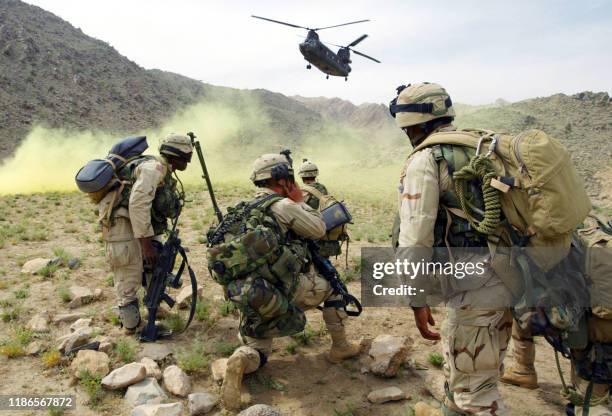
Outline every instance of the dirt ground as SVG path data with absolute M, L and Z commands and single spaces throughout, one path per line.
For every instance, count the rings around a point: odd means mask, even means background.
M 35 313 L 47 311 L 52 315 L 76 311 L 86 313 L 103 334 L 117 341 L 126 337 L 113 322 L 114 295 L 92 207 L 81 193 L 0 197 L 0 303 L 2 314 L 0 325 L 0 346 L 11 342 Z M 263 403 L 276 406 L 286 415 L 412 415 L 411 406 L 421 399 L 434 401 L 426 392 L 432 378 L 440 381 L 441 371 L 428 364 L 428 354 L 441 351 L 440 345 L 419 338 L 409 309 L 366 308 L 362 316 L 350 320 L 350 335 L 352 339 L 372 338 L 380 334 L 409 335 L 415 343 L 397 378 L 383 380 L 361 372 L 362 363 L 358 358 L 339 365 L 331 365 L 323 358 L 331 340 L 324 332 L 320 311 L 308 311 L 309 327 L 313 329 L 309 345 L 300 345 L 290 338 L 275 340 L 275 352 L 259 375 L 247 377 L 244 390 L 252 404 Z M 183 214 L 180 226 L 184 245 L 190 249 L 189 257 L 200 284 L 204 286 L 204 302 L 208 307 L 184 334 L 165 342 L 175 353 L 175 357 L 201 350 L 208 361 L 228 355 L 237 344 L 237 316 L 225 308 L 220 287 L 209 278 L 205 264 L 205 246 L 202 238 L 212 216 L 205 194 L 187 195 L 191 201 Z M 131 410 L 124 405 L 121 393 L 107 392 L 93 405 L 81 383 L 70 387 L 67 363 L 46 368 L 40 355 L 11 358 L 0 357 L 0 394 L 73 394 L 77 396 L 78 410 L 66 414 L 85 415 L 128 415 Z M 501 391 L 513 415 L 562 415 L 561 383 L 555 365 L 553 351 L 544 340 L 537 340 L 537 366 L 541 388 L 533 391 L 502 385 Z M 46 276 L 20 274 L 24 261 L 38 257 L 52 258 L 59 248 L 81 259 L 82 265 L 75 270 L 61 268 Z M 63 289 L 74 284 L 103 290 L 103 298 L 71 311 L 62 299 Z M 371 405 L 365 397 L 371 390 L 387 386 L 398 386 L 410 396 L 410 400 L 380 405 Z M 218 392 L 220 387 L 213 382 L 207 364 L 191 375 L 194 392 L 208 391 Z M 26 337 L 26 341 L 42 341 L 49 351 L 57 346 L 56 338 L 69 332 L 68 324 L 50 324 L 51 334 Z M 350 244 L 349 269 L 355 278 L 355 266 L 362 245 L 383 245 L 383 242 L 361 242 Z M 222 206 L 237 198 L 237 194 L 229 190 L 220 196 Z M 116 367 L 122 365 L 119 352 L 111 353 L 111 366 Z M 438 323 L 443 321 L 444 308 L 437 308 L 434 315 Z M 359 294 L 358 277 L 348 286 L 353 293 Z M 10 412 L 11 415 L 37 415 L 46 413 L 38 412 Z M 210 414 L 231 414 L 218 409 Z M 568 363 L 563 361 L 564 372 L 568 375 Z M 339 269 L 344 272 L 343 261 L 337 261 Z

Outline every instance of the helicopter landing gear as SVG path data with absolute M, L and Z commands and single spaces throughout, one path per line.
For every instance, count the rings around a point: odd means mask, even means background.
M 311 69 L 312 67 L 309 63 L 306 67 L 306 69 Z
M 327 74 L 326 79 L 329 79 L 329 75 L 328 76 Z
M 345 81 L 348 81 L 348 77 L 345 77 Z

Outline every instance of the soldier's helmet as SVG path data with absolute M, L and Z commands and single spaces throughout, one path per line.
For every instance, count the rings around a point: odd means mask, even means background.
M 443 87 L 435 83 L 426 82 L 405 86 L 403 85 L 397 88 L 398 96 L 392 100 L 389 106 L 390 113 L 395 119 L 397 126 L 401 128 L 407 127 L 427 122 L 434 119 L 444 117 L 454 117 L 455 113 L 450 96 Z
M 299 169 L 298 173 L 301 178 L 315 178 L 317 177 L 319 173 L 317 165 L 307 159 L 303 159 L 303 162 Z
M 250 178 L 254 183 L 260 181 L 268 179 L 286 179 L 294 176 L 294 172 L 290 162 L 284 154 L 276 153 L 271 154 L 265 154 L 259 157 L 254 161 L 252 173 Z
M 160 154 L 172 156 L 188 161 L 190 161 L 192 156 L 193 148 L 191 140 L 188 136 L 174 133 L 171 133 L 160 140 L 159 149 Z

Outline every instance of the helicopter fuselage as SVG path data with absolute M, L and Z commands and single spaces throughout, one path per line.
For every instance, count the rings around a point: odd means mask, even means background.
M 306 60 L 313 65 L 326 74 L 334 76 L 347 77 L 351 71 L 351 67 L 346 62 L 349 58 L 343 58 L 331 50 L 318 39 L 318 35 L 314 32 L 309 32 L 306 40 L 299 45 L 299 50 Z

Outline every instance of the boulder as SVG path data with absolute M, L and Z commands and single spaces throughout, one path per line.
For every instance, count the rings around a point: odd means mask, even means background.
M 98 288 L 95 288 L 93 292 L 93 298 L 97 300 L 101 299 L 103 297 L 103 293 L 102 289 Z
M 141 381 L 146 377 L 146 370 L 145 366 L 139 363 L 129 363 L 119 368 L 112 371 L 112 372 L 102 379 L 102 386 L 108 389 L 112 390 L 124 388 Z
M 42 269 L 50 264 L 52 260 L 47 258 L 37 258 L 30 260 L 23 264 L 21 271 L 21 273 L 28 274 L 36 274 L 42 270 Z
M 82 312 L 75 312 L 73 313 L 61 314 L 54 316 L 53 320 L 52 321 L 57 324 L 65 322 L 68 323 L 76 321 L 79 319 L 87 317 L 86 316 L 86 314 Z
M 181 416 L 183 411 L 183 405 L 180 403 L 171 403 L 167 404 L 148 404 L 135 407 L 132 411 L 130 415 L 133 416 Z
M 192 388 L 190 379 L 188 375 L 181 369 L 175 365 L 171 365 L 166 368 L 163 373 L 163 382 L 166 389 L 171 393 L 176 396 L 182 397 L 186 397 L 190 393 Z
M 92 319 L 90 318 L 78 318 L 70 327 L 70 331 L 74 332 L 80 329 L 89 327 L 91 325 Z
M 92 350 L 79 350 L 69 369 L 74 377 L 79 378 L 82 370 L 88 370 L 93 375 L 97 375 L 103 377 L 109 373 L 110 369 L 110 359 L 106 353 Z
M 228 359 L 226 358 L 222 358 L 216 360 L 212 362 L 211 367 L 211 371 L 213 376 L 213 380 L 216 382 L 222 382 L 225 376 L 225 374 L 227 366 Z
M 149 343 L 144 345 L 142 351 L 138 354 L 139 358 L 147 357 L 152 359 L 157 362 L 163 361 L 164 359 L 172 354 L 172 352 L 168 346 L 164 344 L 154 343 Z
M 158 380 L 162 379 L 162 374 L 157 362 L 152 359 L 148 357 L 145 357 L 140 360 L 140 363 L 144 365 L 146 369 L 146 376 L 148 377 L 152 377 Z
M 209 412 L 216 406 L 220 399 L 218 395 L 206 392 L 202 393 L 197 393 L 189 394 L 188 399 L 188 406 L 189 412 L 191 416 L 201 415 L 205 414 Z
M 88 343 L 92 332 L 91 328 L 84 328 L 58 338 L 59 343 L 58 350 L 61 352 L 71 351 L 73 349 Z
M 167 396 L 160 386 L 155 378 L 148 377 L 138 383 L 129 386 L 124 397 L 124 398 L 129 405 L 133 407 L 145 404 L 159 404 L 168 398 Z
M 40 333 L 44 333 L 49 332 L 49 326 L 50 316 L 48 312 L 43 312 L 33 316 L 26 325 L 28 329 L 32 330 L 33 332 Z
M 181 289 L 179 293 L 176 298 L 176 302 L 179 308 L 184 308 L 189 307 L 192 294 L 192 288 L 190 284 Z M 202 286 L 197 286 L 197 298 L 201 298 L 203 293 L 204 287 Z
M 70 296 L 71 300 L 68 304 L 68 307 L 72 309 L 82 306 L 89 303 L 93 300 L 93 293 L 90 288 L 73 285 L 69 289 Z
M 367 399 L 372 403 L 378 404 L 387 402 L 392 401 L 402 400 L 406 398 L 405 394 L 402 390 L 395 386 L 391 386 L 393 387 L 389 387 L 372 391 L 368 394 Z
M 45 349 L 45 347 L 42 341 L 34 341 L 29 344 L 28 345 L 25 350 L 26 354 L 30 356 L 39 354 L 41 352 Z
M 373 360 L 369 368 L 373 374 L 384 377 L 394 377 L 397 373 L 401 365 L 404 361 L 412 344 L 412 338 L 405 336 L 379 335 L 373 340 L 369 351 L 369 355 Z
M 237 415 L 240 416 L 282 416 L 279 410 L 271 406 L 266 405 L 262 404 L 256 404 L 244 410 Z
M 446 396 L 444 385 L 446 380 L 443 373 L 439 371 L 428 371 L 425 376 L 424 389 L 433 397 L 438 401 L 443 402 Z

